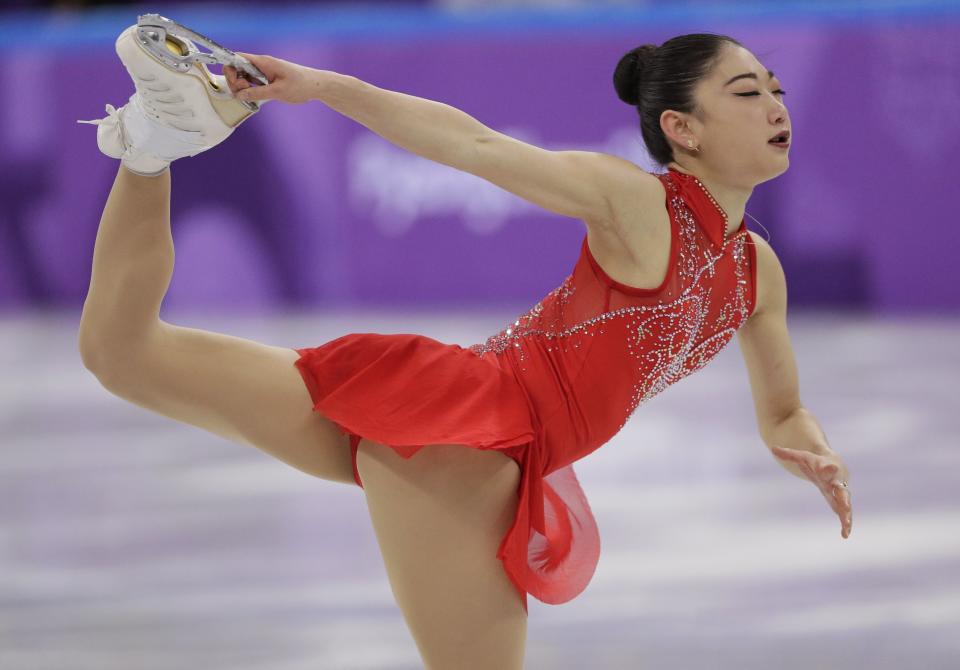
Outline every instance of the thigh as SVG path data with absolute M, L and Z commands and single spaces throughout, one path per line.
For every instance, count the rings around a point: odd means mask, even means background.
M 134 404 L 177 421 L 190 424 L 232 441 L 253 446 L 304 472 L 324 479 L 355 485 L 348 437 L 342 434 L 333 423 L 314 410 L 311 398 L 298 369 L 293 365 L 299 356 L 293 349 L 266 345 L 242 338 L 159 322 L 161 326 L 146 340 L 124 351 L 105 356 L 96 373 L 105 388 Z
M 512 458 L 491 450 L 479 450 L 457 445 L 431 445 L 406 460 L 388 446 L 361 439 L 356 459 L 374 528 L 394 595 L 428 670 L 477 668 L 520 669 L 523 665 L 527 619 L 520 597 L 495 554 L 513 520 L 518 503 L 519 467 Z

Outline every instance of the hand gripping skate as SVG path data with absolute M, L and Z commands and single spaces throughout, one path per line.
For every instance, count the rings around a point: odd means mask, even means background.
M 174 71 L 189 72 L 193 63 L 232 65 L 238 72 L 238 76 L 242 76 L 266 86 L 269 83 L 266 76 L 248 59 L 222 46 L 213 40 L 176 22 L 157 14 L 146 14 L 138 17 L 137 38 L 151 54 Z M 174 48 L 169 48 L 166 43 L 166 37 L 172 33 L 174 37 Z M 209 49 L 210 53 L 201 52 L 190 40 L 197 42 Z M 178 36 L 186 49 L 176 50 Z M 259 108 L 255 105 L 249 105 L 255 111 Z M 208 75 L 213 76 L 204 68 Z
M 212 74 L 205 65 L 209 63 L 230 65 L 249 80 L 267 84 L 267 77 L 248 60 L 198 33 L 158 14 L 147 14 L 138 16 L 138 22 L 121 33 L 115 44 L 116 51 L 135 84 L 136 91 L 120 110 L 106 104 L 108 116 L 103 119 L 77 122 L 98 125 L 97 137 L 99 149 L 110 157 L 119 158 L 128 169 L 139 174 L 156 175 L 164 171 L 171 161 L 203 152 L 225 140 L 241 122 L 259 110 L 266 101 L 244 101 L 234 97 L 224 76 Z M 209 53 L 199 51 L 195 42 L 209 49 Z

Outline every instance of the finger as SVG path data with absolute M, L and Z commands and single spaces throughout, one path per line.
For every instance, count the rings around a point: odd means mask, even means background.
M 839 495 L 841 502 L 841 519 L 844 532 L 843 536 L 848 538 L 852 525 L 852 505 L 849 491 L 845 488 L 839 487 L 842 489 Z
M 224 66 L 223 71 L 224 76 L 231 91 L 235 93 L 237 90 L 237 80 L 236 71 L 232 67 L 228 66 Z
M 835 487 L 839 485 L 839 481 L 837 478 L 835 473 L 826 468 L 818 467 L 815 471 L 818 479 L 825 491 L 831 495 L 835 494 Z
M 841 534 L 845 536 L 848 523 L 848 512 L 845 504 L 840 500 L 824 493 L 825 497 L 830 505 L 832 509 L 839 519 L 841 523 Z
M 817 478 L 815 474 L 812 470 L 807 463 L 802 460 L 798 459 L 791 459 L 796 465 L 806 478 L 815 484 L 819 486 Z
M 830 490 L 823 486 L 820 491 L 830 507 L 837 515 L 842 517 L 843 511 L 843 507 L 842 503 Z
M 249 61 L 265 75 L 267 74 L 264 68 L 266 67 L 261 57 L 253 54 L 249 54 L 244 52 L 236 51 L 235 53 L 245 58 Z M 250 76 L 244 71 L 238 69 L 236 74 L 239 81 L 247 80 Z
M 811 466 L 817 473 L 819 478 L 826 483 L 839 482 L 840 480 L 837 476 L 840 470 L 839 465 L 828 460 L 825 461 L 824 457 L 812 453 L 809 462 Z
M 851 495 L 849 491 L 844 488 L 840 493 L 840 498 L 844 509 L 847 515 L 852 515 L 852 504 Z
M 819 467 L 821 473 L 822 472 L 825 475 L 832 475 L 836 474 L 839 470 L 839 466 L 835 463 L 827 463 Z
M 840 482 L 844 481 L 835 477 L 826 483 L 826 487 L 828 488 L 830 493 L 835 499 L 844 504 L 849 500 L 849 490 Z
M 849 498 L 850 491 L 848 487 L 848 483 L 846 480 L 838 478 L 834 478 L 830 483 L 836 493 L 842 495 L 846 495 L 847 499 Z
M 809 463 L 803 460 L 798 461 L 798 465 L 805 474 L 810 481 L 814 483 L 819 487 L 820 485 L 820 479 Z
M 248 86 L 236 94 L 238 98 L 248 101 L 260 101 L 274 98 L 276 91 L 276 87 L 272 85 L 260 86 Z
M 257 55 L 237 51 L 236 53 L 244 57 L 252 63 L 259 69 L 263 72 L 264 59 Z
M 799 451 L 774 445 L 771 450 L 779 457 L 788 460 L 797 461 L 799 458 Z
M 834 489 L 831 497 L 833 501 L 834 500 L 839 512 L 840 511 L 845 512 L 848 504 L 847 500 L 843 493 Z
M 812 471 L 812 466 L 815 462 L 815 456 L 810 452 L 794 449 L 780 447 L 776 447 L 778 457 L 795 462 L 802 466 L 805 466 Z M 811 479 L 816 480 L 812 476 Z
M 237 97 L 238 93 L 249 86 L 249 84 L 244 83 L 243 80 L 236 80 L 232 83 L 228 82 L 228 87 L 233 95 Z

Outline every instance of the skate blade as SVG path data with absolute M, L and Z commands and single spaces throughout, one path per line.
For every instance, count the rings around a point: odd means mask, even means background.
M 244 76 L 251 81 L 259 81 L 263 86 L 269 83 L 267 77 L 248 59 L 237 54 L 207 37 L 159 14 L 138 15 L 136 38 L 143 48 L 164 65 L 174 71 L 188 73 L 195 64 L 205 78 L 210 88 L 221 93 L 225 87 L 225 78 L 214 76 L 205 65 L 211 63 L 234 66 L 239 76 Z M 221 111 L 227 112 L 227 116 L 242 118 L 251 112 L 259 111 L 260 105 L 259 101 L 243 101 L 232 97 L 228 100 L 218 102 L 211 96 L 211 101 Z M 209 49 L 210 53 L 201 52 L 194 43 L 195 42 Z M 239 104 L 246 112 L 236 108 Z

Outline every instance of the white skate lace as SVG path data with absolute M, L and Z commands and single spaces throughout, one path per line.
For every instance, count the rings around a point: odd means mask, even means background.
M 143 109 L 138 93 L 134 92 L 127 103 L 118 110 L 108 103 L 105 108 L 109 116 L 103 119 L 78 122 L 104 126 L 109 129 L 117 128 L 127 158 L 135 158 L 144 154 L 165 161 L 171 161 L 182 157 L 195 155 L 209 148 L 204 131 L 176 127 L 150 117 Z
M 90 120 L 77 120 L 77 123 L 84 123 L 96 125 L 111 125 L 120 129 L 120 138 L 125 150 L 129 148 L 129 142 L 118 110 L 111 104 L 108 103 L 104 106 L 108 116 L 102 119 Z

